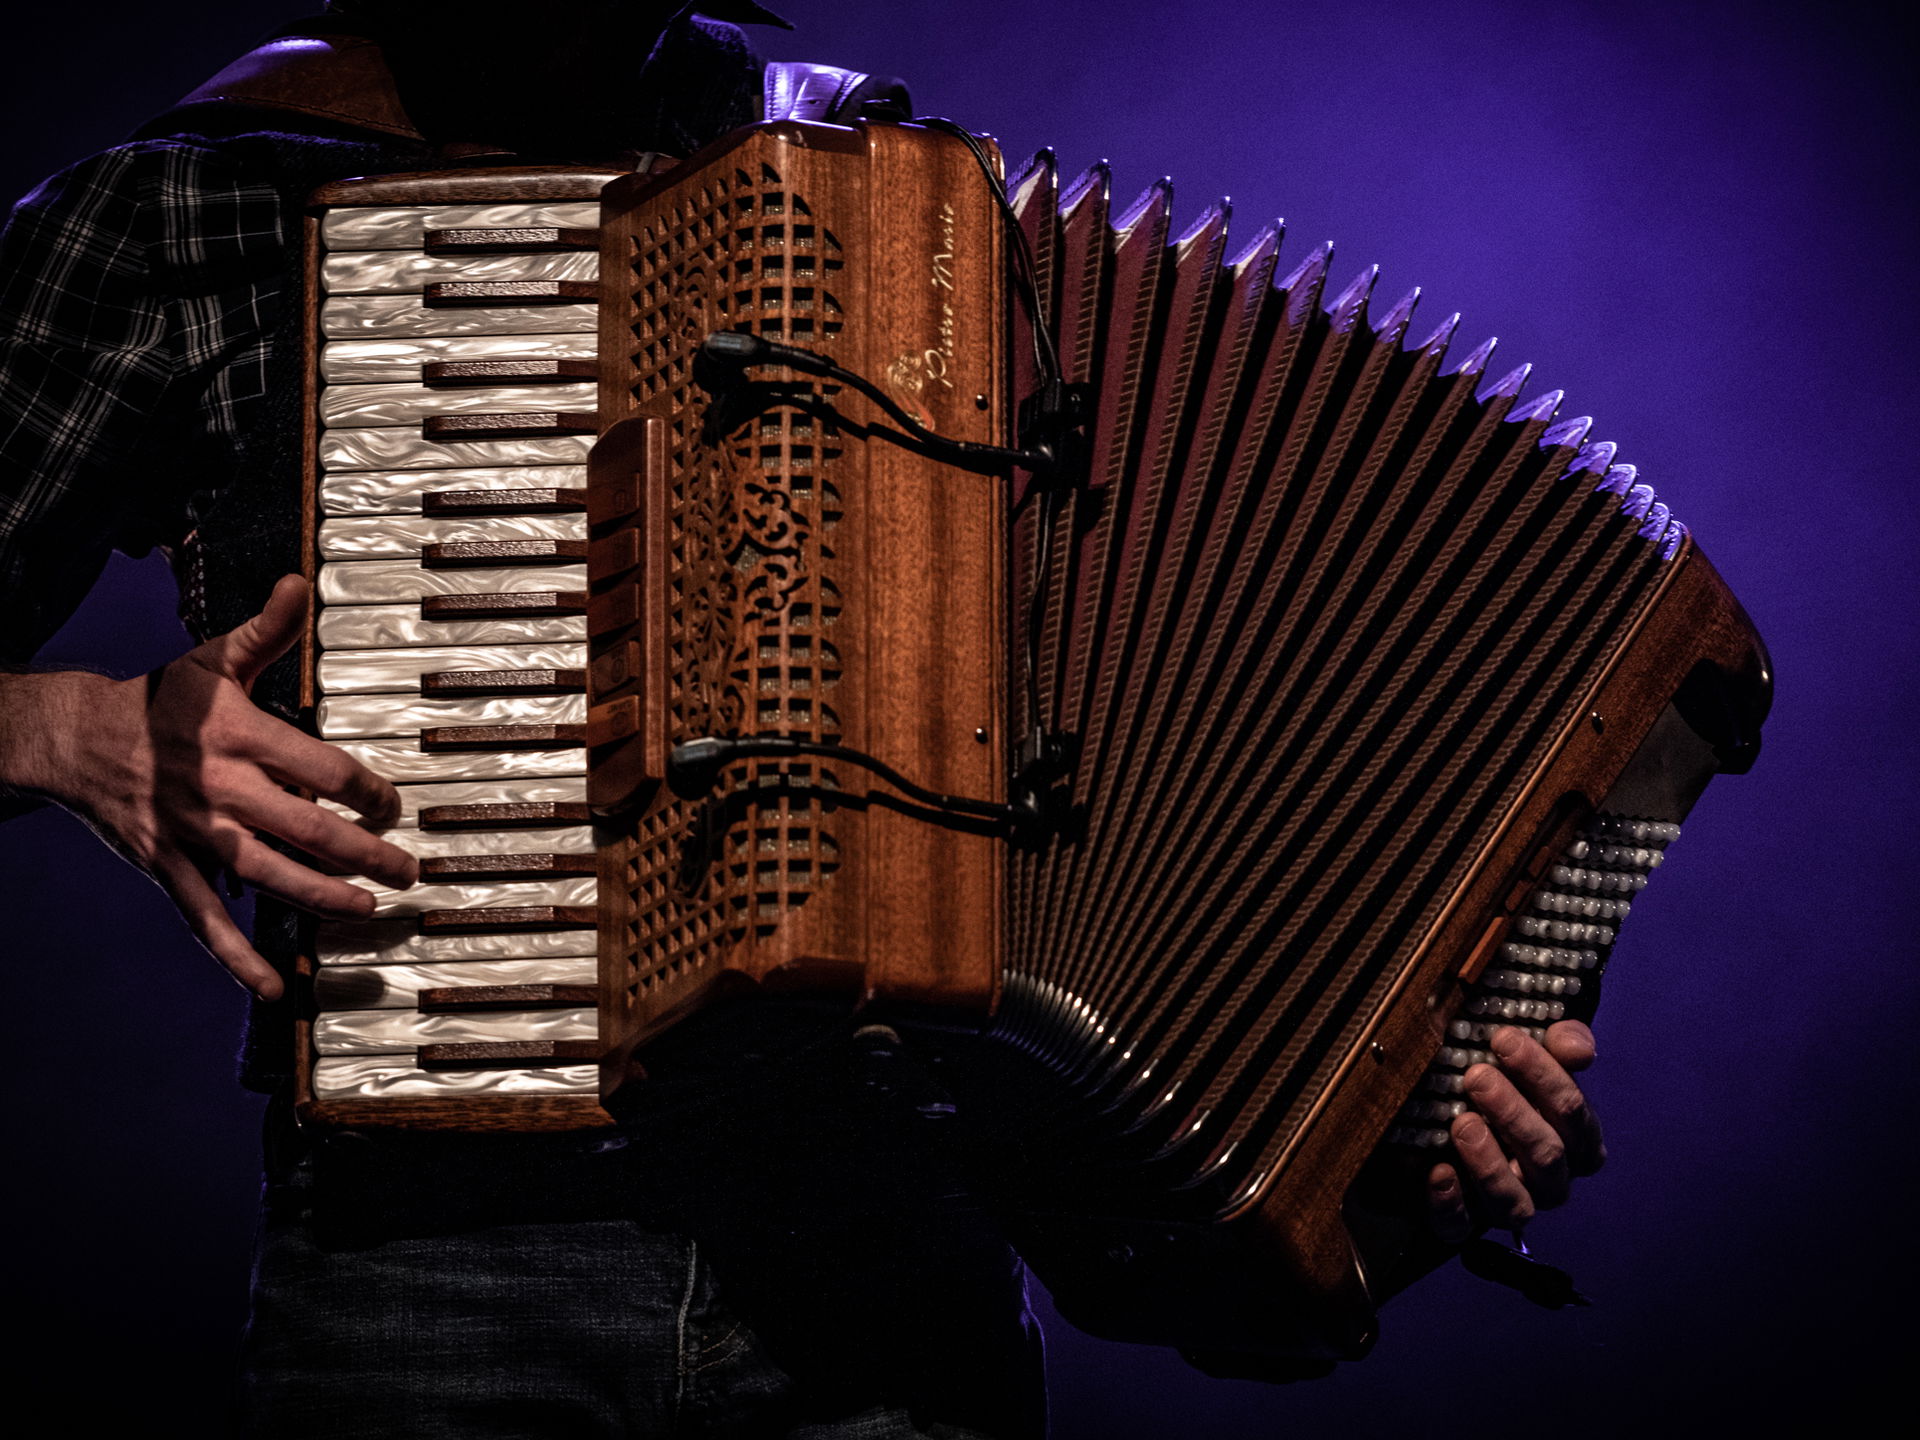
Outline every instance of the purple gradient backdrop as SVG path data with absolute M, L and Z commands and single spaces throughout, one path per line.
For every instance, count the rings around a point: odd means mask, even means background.
M 1895 43 L 1805 5 L 1387 0 L 1310 11 L 1223 2 L 951 5 L 787 0 L 801 34 L 762 33 L 771 52 L 906 75 L 922 105 L 999 134 L 1011 153 L 1054 144 L 1068 169 L 1112 155 L 1123 191 L 1173 173 L 1187 214 L 1231 193 L 1243 234 L 1284 213 L 1293 254 L 1327 237 L 1341 243 L 1336 282 L 1377 261 L 1387 299 L 1422 284 L 1431 322 L 1463 310 L 1465 342 L 1498 333 L 1507 365 L 1527 360 L 1676 506 L 1748 605 L 1774 650 L 1781 690 L 1757 773 L 1716 783 L 1625 936 L 1602 1015 L 1591 1091 L 1610 1120 L 1613 1163 L 1530 1237 L 1600 1301 L 1592 1311 L 1552 1316 L 1453 1270 L 1392 1306 L 1376 1356 L 1326 1383 L 1284 1390 L 1206 1381 L 1169 1356 L 1050 1329 L 1057 1438 L 1317 1434 L 1667 1434 L 1700 1422 L 1772 1433 L 1887 1397 L 1911 1339 L 1913 1143 L 1893 1121 L 1914 1089 L 1915 947 L 1909 922 L 1916 682 L 1912 581 L 1920 535 L 1910 491 L 1913 98 Z M 13 1309 L 42 1340 L 13 1393 L 47 1392 L 101 1418 L 124 1408 L 211 1435 L 243 1303 L 259 1105 L 230 1082 L 241 998 L 187 942 L 163 898 L 58 813 L 0 828 L 0 978 L 14 1037 L 4 1056 Z M 6 193 L 122 134 L 301 4 L 233 0 L 163 7 L 120 1 L 69 6 L 15 25 L 7 60 Z M 163 567 L 116 558 L 103 585 L 43 658 L 136 673 L 183 648 Z

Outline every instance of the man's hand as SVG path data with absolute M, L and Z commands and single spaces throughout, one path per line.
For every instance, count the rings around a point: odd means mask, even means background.
M 1509 1026 L 1494 1031 L 1489 1040 L 1498 1065 L 1478 1064 L 1465 1072 L 1466 1097 L 1472 1108 L 1452 1122 L 1452 1137 L 1458 1164 L 1435 1165 L 1428 1178 L 1428 1198 L 1434 1226 L 1443 1240 L 1458 1244 L 1470 1237 L 1477 1226 L 1508 1229 L 1518 1234 L 1537 1211 L 1565 1203 L 1572 1179 L 1596 1173 L 1606 1158 L 1600 1127 L 1573 1076 L 1591 1065 L 1595 1053 L 1592 1032 L 1579 1021 L 1560 1021 L 1548 1029 L 1544 1046 Z
M 53 798 L 82 816 L 105 840 L 167 890 L 201 943 L 242 983 L 266 1000 L 279 997 L 283 983 L 229 917 L 216 890 L 240 881 L 324 917 L 362 920 L 374 912 L 374 895 L 324 869 L 404 888 L 418 878 L 416 859 L 363 828 L 285 789 L 292 786 L 346 804 L 377 830 L 393 822 L 400 804 L 393 786 L 339 750 L 254 707 L 248 693 L 262 670 L 296 644 L 305 623 L 308 595 L 303 579 L 283 577 L 261 614 L 149 675 L 124 682 L 75 673 L 11 677 L 0 706 L 0 783 Z M 287 841 L 322 867 L 301 864 L 263 842 L 262 835 Z

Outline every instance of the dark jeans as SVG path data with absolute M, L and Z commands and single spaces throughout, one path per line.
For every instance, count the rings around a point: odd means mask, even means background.
M 933 1437 L 1039 1440 L 1046 1428 L 1038 1330 L 1027 1308 L 1023 1267 L 948 1165 L 939 1106 L 899 1078 L 899 1057 L 852 1053 L 840 1046 L 803 1064 L 776 1067 L 754 1095 L 638 1121 L 617 1139 L 342 1137 L 271 1160 L 246 1353 L 243 1405 L 248 1436 L 280 1437 L 791 1437 L 795 1440 L 888 1440 Z

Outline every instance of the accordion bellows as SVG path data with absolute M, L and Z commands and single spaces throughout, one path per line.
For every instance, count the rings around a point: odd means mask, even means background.
M 1026 497 L 1014 535 L 1016 635 L 1030 637 L 1037 677 L 1009 692 L 1017 718 L 1079 737 L 1074 837 L 1014 854 L 1005 994 L 995 1033 L 1068 1081 L 1054 1135 L 1079 1165 L 1108 1166 L 1108 1209 L 1140 1208 L 1147 1175 L 1166 1220 L 1280 1229 L 1318 1294 L 1350 1263 L 1345 1236 L 1325 1227 L 1381 1128 L 1415 1150 L 1443 1144 L 1462 1072 L 1484 1054 L 1488 1026 L 1588 1015 L 1619 922 L 1708 773 L 1745 764 L 1722 725 L 1719 756 L 1656 721 L 1675 694 L 1726 682 L 1704 706 L 1752 735 L 1766 706 L 1766 663 L 1749 626 L 1666 505 L 1551 392 L 1523 401 L 1527 367 L 1490 378 L 1491 341 L 1447 365 L 1457 316 L 1413 341 L 1414 293 L 1373 317 L 1371 268 L 1329 298 L 1330 246 L 1282 272 L 1274 229 L 1230 259 L 1224 206 L 1173 236 L 1170 187 L 1158 184 L 1115 219 L 1104 166 L 1059 189 L 1051 155 L 1040 155 L 1012 186 L 1066 374 L 1097 396 L 1083 486 Z M 1224 1310 L 1210 1341 L 1231 1350 L 1260 1325 L 1258 1294 L 1198 1285 L 1194 1270 L 1119 1325 L 1113 1283 L 1096 1282 L 1110 1332 L 1190 1341 Z M 1137 1253 L 1141 1228 L 1117 1224 L 1058 1243 L 1068 1270 L 1116 1269 L 1105 1256 Z M 1425 1062 L 1446 1024 L 1450 1043 L 1405 1107 L 1407 1050 Z M 1132 1137 L 1091 1155 L 1070 1138 L 1092 1130 Z M 1659 795 L 1643 784 L 1653 770 L 1691 770 Z M 1652 728 L 1661 731 L 1626 784 L 1627 761 Z M 1181 1284 L 1206 1292 L 1193 1306 L 1166 1303 Z
M 578 501 L 585 722 L 551 741 L 577 747 L 579 775 L 596 810 L 597 1030 L 567 1094 L 504 1100 L 487 1084 L 400 1076 L 390 1097 L 308 1095 L 311 1115 L 359 1124 L 596 1125 L 646 1085 L 630 1058 L 665 1025 L 739 981 L 857 1001 L 890 1022 L 938 1021 L 924 1036 L 995 1149 L 1031 1181 L 1021 1237 L 1068 1314 L 1095 1331 L 1228 1353 L 1358 1354 L 1410 1238 L 1367 1217 L 1363 1166 L 1427 1163 L 1490 1025 L 1588 1015 L 1618 925 L 1710 775 L 1750 763 L 1770 684 L 1759 639 L 1682 525 L 1554 393 L 1523 400 L 1524 368 L 1489 381 L 1490 342 L 1449 366 L 1452 320 L 1412 343 L 1414 296 L 1372 315 L 1372 270 L 1328 299 L 1328 248 L 1283 270 L 1272 230 L 1232 257 L 1223 208 L 1176 236 L 1165 184 L 1114 218 L 1103 167 L 1061 189 L 1049 154 L 1019 174 L 1005 219 L 973 154 L 937 129 L 759 126 L 661 176 L 616 179 L 600 201 L 597 442 Z M 848 382 L 863 376 L 927 430 L 972 444 L 1019 444 L 1021 402 L 1057 380 L 1084 418 L 1051 473 L 948 464 Z M 407 472 L 567 462 L 545 422 L 470 399 Z M 736 331 L 829 355 L 841 380 L 773 365 L 717 376 L 701 347 L 709 334 Z M 1042 823 L 995 823 L 911 798 L 861 755 L 943 797 L 1001 798 L 1030 781 Z M 734 751 L 700 790 L 665 783 L 691 741 L 803 741 L 806 756 Z M 322 569 L 321 636 L 359 634 L 353 588 Z M 378 182 L 330 188 L 327 204 L 440 203 Z M 483 611 L 427 579 L 421 605 L 471 626 Z M 485 934 L 485 893 L 422 927 Z M 499 198 L 500 176 L 441 181 L 463 204 Z M 536 1061 L 475 1047 L 432 1071 Z M 400 453 L 339 429 L 329 454 Z M 1033 782 L 1030 758 L 1048 740 L 1068 763 Z M 524 574 L 490 587 L 567 605 Z M 434 508 L 407 479 L 397 507 Z
M 1559 392 L 1519 404 L 1526 367 L 1486 385 L 1489 342 L 1450 370 L 1443 365 L 1454 322 L 1408 346 L 1414 296 L 1370 320 L 1371 270 L 1327 302 L 1328 246 L 1276 280 L 1278 235 L 1270 230 L 1229 264 L 1222 210 L 1168 244 L 1169 191 L 1159 186 L 1110 224 L 1104 170 L 1083 175 L 1056 206 L 1044 160 L 1017 187 L 1055 296 L 1067 373 L 1099 391 L 1088 486 L 1062 497 L 1047 558 L 1015 541 L 1036 588 L 1040 698 L 1049 726 L 1081 737 L 1085 838 L 1015 861 L 1010 973 L 1021 978 L 1001 1029 L 1057 1064 L 1088 1068 L 1151 1111 L 1178 1104 L 1208 1170 L 1237 1155 L 1239 1201 L 1253 1192 L 1374 1013 L 1529 783 L 1587 689 L 1653 604 L 1687 532 L 1580 419 L 1555 423 Z

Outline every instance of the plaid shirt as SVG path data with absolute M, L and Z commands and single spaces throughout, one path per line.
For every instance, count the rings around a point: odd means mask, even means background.
M 282 198 L 268 179 L 246 173 L 237 157 L 204 145 L 168 140 L 118 146 L 54 176 L 19 204 L 0 239 L 0 664 L 24 664 L 85 597 L 114 547 L 135 555 L 178 543 L 192 527 L 201 508 L 230 477 L 237 443 L 265 389 L 269 341 L 281 306 L 286 254 Z

